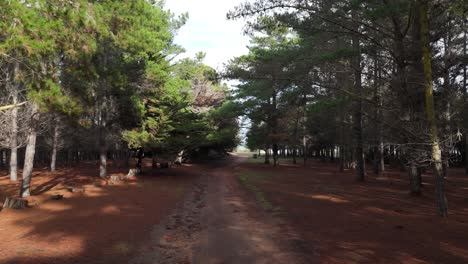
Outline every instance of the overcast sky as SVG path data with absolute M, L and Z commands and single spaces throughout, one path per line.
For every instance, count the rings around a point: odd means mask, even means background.
M 181 29 L 176 37 L 175 42 L 185 48 L 187 52 L 183 57 L 193 57 L 194 54 L 201 51 L 207 53 L 205 63 L 216 69 L 221 70 L 224 62 L 225 64 L 230 58 L 247 53 L 248 38 L 243 35 L 242 31 L 244 24 L 243 20 L 229 21 L 226 18 L 226 13 L 238 4 L 245 0 L 166 0 L 166 8 L 177 14 L 185 12 L 189 12 L 189 19 L 186 25 Z

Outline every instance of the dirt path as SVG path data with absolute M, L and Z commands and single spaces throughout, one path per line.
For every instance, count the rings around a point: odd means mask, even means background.
M 233 157 L 223 163 L 218 164 L 204 172 L 200 182 L 193 191 L 172 215 L 167 219 L 165 223 L 156 227 L 152 235 L 152 251 L 143 253 L 132 263 L 193 263 L 198 264 L 261 263 L 311 263 L 310 261 L 306 261 L 302 254 L 298 236 L 284 223 L 263 211 L 243 189 L 239 184 L 235 177 L 236 164 L 242 161 L 242 157 Z

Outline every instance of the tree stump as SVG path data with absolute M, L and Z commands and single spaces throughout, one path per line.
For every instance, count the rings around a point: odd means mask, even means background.
M 127 178 L 133 178 L 140 174 L 140 169 L 138 168 L 132 168 L 130 169 L 129 170 L 129 171 L 127 175 Z
M 16 209 L 23 209 L 28 207 L 28 201 L 26 200 L 21 199 L 17 198 L 13 198 L 7 197 L 3 205 L 4 210 L 5 209 L 7 208 Z
M 120 176 L 112 175 L 110 176 L 110 180 L 112 183 L 116 183 L 121 181 L 121 177 Z

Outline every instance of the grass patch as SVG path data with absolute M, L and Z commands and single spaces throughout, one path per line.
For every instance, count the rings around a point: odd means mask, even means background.
M 257 185 L 262 181 L 272 176 L 266 173 L 242 172 L 238 177 L 241 184 L 251 192 L 254 194 L 256 200 L 259 204 L 264 210 L 269 211 L 276 212 L 281 211 L 281 207 L 276 207 L 269 201 L 264 192 L 259 189 Z
M 247 160 L 247 162 L 253 164 L 257 164 L 264 163 L 264 157 L 255 158 L 251 157 L 250 156 Z

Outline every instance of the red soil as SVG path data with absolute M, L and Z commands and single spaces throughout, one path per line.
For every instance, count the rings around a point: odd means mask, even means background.
M 398 171 L 391 171 L 388 175 L 388 179 L 377 179 L 370 171 L 365 183 L 356 183 L 352 170 L 340 174 L 336 165 L 314 162 L 306 168 L 300 166 L 284 165 L 277 168 L 260 164 L 244 164 L 241 171 L 269 175 L 264 179 L 257 182 L 258 187 L 265 193 L 271 203 L 284 211 L 281 215 L 301 234 L 305 242 L 306 251 L 312 256 L 317 256 L 322 263 L 468 263 L 468 177 L 463 175 L 462 171 L 457 169 L 451 170 L 446 185 L 450 213 L 447 219 L 438 218 L 435 207 L 433 181 L 430 174 L 423 175 L 423 196 L 417 197 L 409 195 L 409 185 L 407 175 Z
M 86 164 L 76 168 L 61 169 L 55 173 L 39 170 L 35 172 L 32 180 L 34 196 L 28 199 L 32 208 L 21 210 L 3 210 L 0 214 L 0 263 L 125 263 L 142 248 L 144 248 L 154 226 L 173 209 L 186 191 L 195 181 L 197 177 L 188 166 L 165 171 L 157 170 L 153 176 L 149 175 L 136 180 L 112 185 L 95 177 L 97 167 L 91 164 Z M 19 183 L 10 183 L 7 176 L 0 176 L 0 202 L 7 196 L 15 196 L 19 191 Z M 84 186 L 85 193 L 71 193 L 66 190 L 68 186 Z M 65 199 L 56 201 L 50 198 L 55 194 L 63 194 Z M 123 174 L 123 170 L 114 169 L 110 171 L 111 175 Z M 145 169 L 150 175 L 151 168 Z
M 285 165 L 276 168 L 260 164 L 241 164 L 238 159 L 231 159 L 222 164 L 186 166 L 163 171 L 157 170 L 154 175 L 114 185 L 96 179 L 96 166 L 89 164 L 77 168 L 63 169 L 54 174 L 41 170 L 35 173 L 33 180 L 33 197 L 29 199 L 33 207 L 22 210 L 3 210 L 0 214 L 0 263 L 130 263 L 154 263 L 157 256 L 162 257 L 166 263 L 195 263 L 202 258 L 207 263 L 271 263 L 289 254 L 307 254 L 310 263 L 468 263 L 468 178 L 463 175 L 461 170 L 452 170 L 447 180 L 447 189 L 450 212 L 448 220 L 436 216 L 432 176 L 423 174 L 423 195 L 419 197 L 409 195 L 407 176 L 398 171 L 391 171 L 386 179 L 377 179 L 370 172 L 365 183 L 356 183 L 352 171 L 338 173 L 336 165 L 314 162 L 308 167 Z M 244 194 L 244 189 L 234 179 L 234 174 L 265 175 L 266 177 L 251 179 L 275 207 L 282 209 L 273 213 L 263 212 L 253 200 L 257 195 Z M 7 176 L 0 176 L 0 199 L 17 194 L 19 186 L 9 182 Z M 70 193 L 65 189 L 69 186 L 84 186 L 86 193 Z M 64 200 L 50 200 L 53 194 L 64 194 Z M 190 194 L 183 203 L 178 203 L 186 193 Z M 181 262 L 173 262 L 185 251 Z M 290 258 L 279 263 L 296 263 Z M 116 169 L 109 173 L 115 175 L 123 172 Z M 175 214 L 168 213 L 177 207 Z

